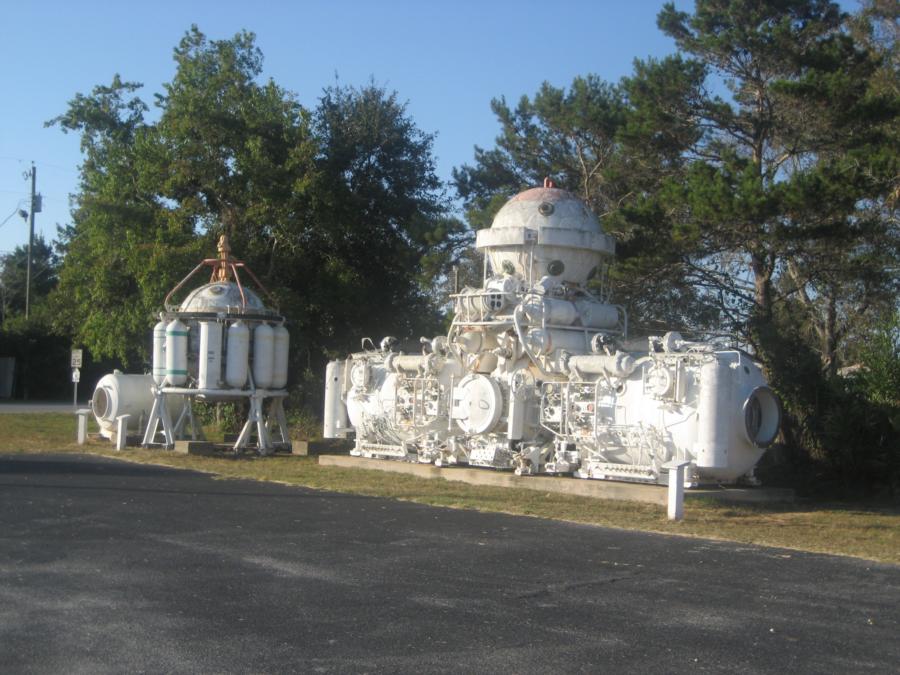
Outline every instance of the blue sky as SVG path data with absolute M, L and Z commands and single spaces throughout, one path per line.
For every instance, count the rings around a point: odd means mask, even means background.
M 0 132 L 0 222 L 17 208 L 26 208 L 30 184 L 22 177 L 33 159 L 37 167 L 38 189 L 44 196 L 44 211 L 36 215 L 36 230 L 52 240 L 56 224 L 70 221 L 68 195 L 78 190 L 79 138 L 55 128 L 44 129 L 43 123 L 64 111 L 75 94 L 110 82 L 114 74 L 145 84 L 140 96 L 148 102 L 174 74 L 173 48 L 193 22 L 211 39 L 227 39 L 243 28 L 254 32 L 265 58 L 263 74 L 296 94 L 302 104 L 313 108 L 323 88 L 336 82 L 360 86 L 371 80 L 397 92 L 420 129 L 437 135 L 434 147 L 441 179 L 449 180 L 452 167 L 472 161 L 474 145 L 491 146 L 499 128 L 489 108 L 491 98 L 503 95 L 512 100 L 535 93 L 543 80 L 564 87 L 576 76 L 594 73 L 612 82 L 631 72 L 633 58 L 670 54 L 675 46 L 656 29 L 655 18 L 663 0 L 557 0 L 553 2 L 490 0 L 425 1 L 299 0 L 292 2 L 217 1 L 132 3 L 88 1 L 18 0 L 5 3 L 0 82 L 3 99 Z M 0 253 L 27 242 L 27 224 L 16 214 L 0 227 Z M 677 7 L 691 9 L 691 0 L 677 0 Z

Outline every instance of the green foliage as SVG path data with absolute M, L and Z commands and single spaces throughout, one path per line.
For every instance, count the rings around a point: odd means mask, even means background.
M 67 111 L 49 123 L 81 135 L 84 160 L 73 225 L 63 237 L 65 256 L 55 300 L 55 324 L 99 355 L 110 355 L 133 365 L 147 360 L 149 328 L 166 294 L 198 261 L 214 252 L 217 235 L 228 233 L 234 253 L 247 262 L 271 292 L 291 323 L 292 373 L 310 369 L 317 378 L 327 354 L 356 348 L 362 335 L 409 334 L 438 322 L 425 276 L 444 272 L 466 234 L 463 224 L 447 217 L 447 204 L 433 170 L 432 137 L 418 129 L 394 94 L 372 84 L 360 89 L 336 86 L 326 89 L 315 111 L 308 111 L 274 81 L 262 81 L 262 55 L 252 33 L 242 32 L 229 40 L 210 40 L 194 26 L 174 50 L 176 74 L 155 97 L 158 121 L 147 121 L 148 106 L 135 95 L 141 85 L 119 79 L 72 100 Z M 309 386 L 309 407 L 317 408 L 321 386 Z
M 16 247 L 11 253 L 0 255 L 0 326 L 11 316 L 24 313 L 26 304 L 28 245 L 22 245 Z M 32 269 L 30 302 L 32 311 L 36 310 L 36 305 L 40 305 L 56 284 L 59 259 L 52 247 L 45 240 L 42 235 L 36 234 L 32 249 Z
M 863 366 L 851 377 L 857 389 L 863 393 L 867 401 L 873 405 L 893 408 L 895 415 L 900 414 L 900 313 L 895 313 L 891 320 L 884 322 L 869 334 L 865 343 L 860 346 L 858 355 L 859 361 Z M 900 432 L 900 417 L 896 417 L 897 428 Z

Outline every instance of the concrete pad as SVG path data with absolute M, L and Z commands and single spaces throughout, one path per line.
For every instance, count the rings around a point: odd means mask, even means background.
M 513 473 L 487 469 L 477 469 L 462 467 L 448 467 L 440 468 L 433 465 L 335 455 L 321 455 L 318 464 L 325 466 L 335 466 L 402 473 L 430 479 L 436 478 L 476 485 L 536 490 L 596 498 L 634 501 L 665 505 L 667 501 L 667 490 L 664 486 L 577 479 L 567 477 L 517 476 Z
M 307 441 L 291 440 L 291 454 L 297 456 L 306 456 L 309 454 L 308 449 L 309 443 Z
M 443 467 L 399 461 L 371 459 L 342 455 L 319 455 L 319 465 L 382 471 L 406 474 L 428 479 L 442 478 L 449 481 L 456 481 L 474 485 L 536 490 L 594 498 L 642 502 L 665 506 L 667 502 L 667 486 L 585 479 L 562 476 L 518 476 L 513 473 L 496 470 L 455 466 Z M 761 488 L 728 488 L 685 489 L 685 499 L 704 497 L 730 503 L 765 503 L 794 501 L 794 491 L 785 489 Z
M 196 441 L 176 440 L 173 451 L 178 454 L 211 456 L 215 454 L 215 444 L 203 441 Z

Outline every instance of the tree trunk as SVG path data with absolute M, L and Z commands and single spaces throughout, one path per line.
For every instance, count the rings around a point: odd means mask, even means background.
M 837 345 L 837 332 L 836 328 L 837 320 L 837 302 L 834 294 L 830 294 L 827 300 L 827 308 L 825 320 L 822 332 L 822 362 L 823 372 L 826 376 L 833 377 L 837 371 L 837 361 L 836 357 Z

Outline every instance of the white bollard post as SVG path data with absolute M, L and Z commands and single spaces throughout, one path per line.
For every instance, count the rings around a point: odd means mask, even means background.
M 89 409 L 80 409 L 75 412 L 78 418 L 77 423 L 77 443 L 80 445 L 85 445 L 87 434 L 87 426 L 88 416 L 92 411 Z
M 116 449 L 118 451 L 124 450 L 126 446 L 128 422 L 130 418 L 130 414 L 125 414 L 117 416 Z
M 681 521 L 684 517 L 683 500 L 684 502 L 684 488 L 685 468 L 690 465 L 690 462 L 676 460 L 662 465 L 669 470 L 668 479 L 668 520 Z

